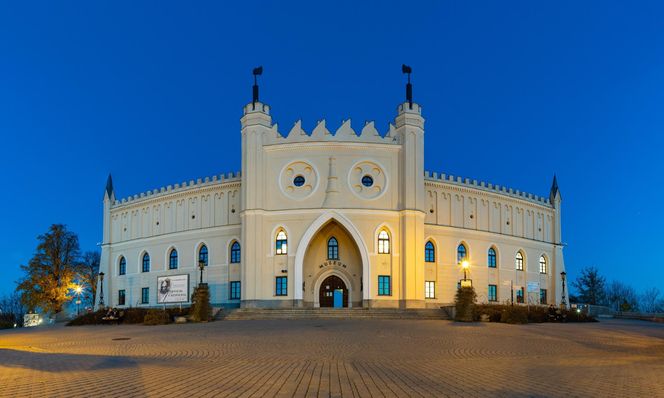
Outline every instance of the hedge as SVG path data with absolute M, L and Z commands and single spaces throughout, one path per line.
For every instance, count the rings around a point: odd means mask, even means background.
M 542 305 L 530 306 L 502 304 L 477 304 L 474 309 L 474 313 L 473 317 L 475 321 L 481 320 L 483 315 L 487 316 L 490 322 L 498 322 L 515 324 L 534 323 L 541 323 L 555 321 L 549 318 L 549 307 Z M 564 322 L 596 322 L 596 319 L 586 314 L 568 310 L 562 310 L 562 314 L 566 316 Z
M 124 312 L 124 315 L 118 323 L 125 324 L 143 324 L 147 315 L 156 309 L 130 307 L 131 308 L 118 309 L 119 312 Z M 107 310 L 98 310 L 98 311 L 82 315 L 68 322 L 66 325 L 69 326 L 96 325 L 110 323 L 101 319 L 107 314 Z M 189 307 L 183 307 L 182 309 L 178 308 L 168 308 L 164 311 L 163 309 L 157 309 L 159 311 L 166 314 L 167 316 L 163 318 L 166 324 L 173 321 L 174 317 L 179 316 L 187 316 L 189 311 Z

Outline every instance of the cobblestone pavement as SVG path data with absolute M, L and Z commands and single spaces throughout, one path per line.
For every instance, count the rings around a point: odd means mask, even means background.
M 53 396 L 81 397 L 112 396 L 198 397 L 203 396 L 362 396 L 373 397 L 406 396 L 539 396 L 664 397 L 664 325 L 638 321 L 608 321 L 591 324 L 546 324 L 515 326 L 496 324 L 459 324 L 446 321 L 342 320 L 266 320 L 262 321 L 224 321 L 202 324 L 155 326 L 119 326 L 55 327 L 26 330 L 0 331 L 0 397 Z

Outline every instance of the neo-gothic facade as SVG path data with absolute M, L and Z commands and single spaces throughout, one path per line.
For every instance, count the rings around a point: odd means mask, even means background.
M 157 306 L 158 277 L 188 274 L 190 288 L 199 282 L 199 261 L 205 263 L 203 281 L 209 284 L 213 305 L 253 307 L 313 307 L 326 306 L 423 308 L 452 303 L 457 286 L 464 277 L 463 260 L 468 262 L 467 278 L 471 280 L 481 302 L 498 302 L 561 303 L 561 273 L 564 269 L 561 239 L 561 197 L 555 182 L 547 199 L 507 188 L 424 170 L 424 119 L 417 103 L 399 105 L 396 117 L 384 137 L 368 122 L 358 134 L 347 120 L 332 134 L 323 121 L 308 135 L 298 121 L 285 137 L 272 122 L 269 106 L 259 102 L 246 105 L 241 120 L 242 147 L 242 172 L 177 184 L 117 201 L 109 178 L 104 199 L 103 237 L 101 271 L 106 275 L 103 288 L 106 306 Z

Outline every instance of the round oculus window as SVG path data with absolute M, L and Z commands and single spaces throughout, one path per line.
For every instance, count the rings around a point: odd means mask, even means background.
M 361 181 L 363 185 L 367 187 L 371 187 L 372 186 L 374 182 L 373 178 L 369 175 L 364 175 L 366 176 L 363 176 Z
M 300 187 L 304 185 L 305 183 L 305 179 L 303 176 L 299 175 L 294 178 L 293 183 L 295 186 Z

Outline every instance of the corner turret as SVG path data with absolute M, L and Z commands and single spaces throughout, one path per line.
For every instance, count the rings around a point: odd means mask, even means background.
M 406 102 L 399 105 L 394 123 L 394 130 L 390 131 L 401 145 L 399 165 L 400 201 L 400 223 L 403 227 L 400 251 L 400 264 L 402 279 L 402 285 L 405 289 L 405 307 L 410 308 L 425 308 L 424 295 L 425 278 L 424 271 L 424 253 L 421 249 L 421 243 L 425 240 L 424 231 L 425 209 L 424 170 L 424 119 L 421 114 L 421 106 L 413 101 L 410 77 L 412 70 L 410 66 L 402 65 L 402 72 L 408 75 L 408 81 L 406 85 Z

